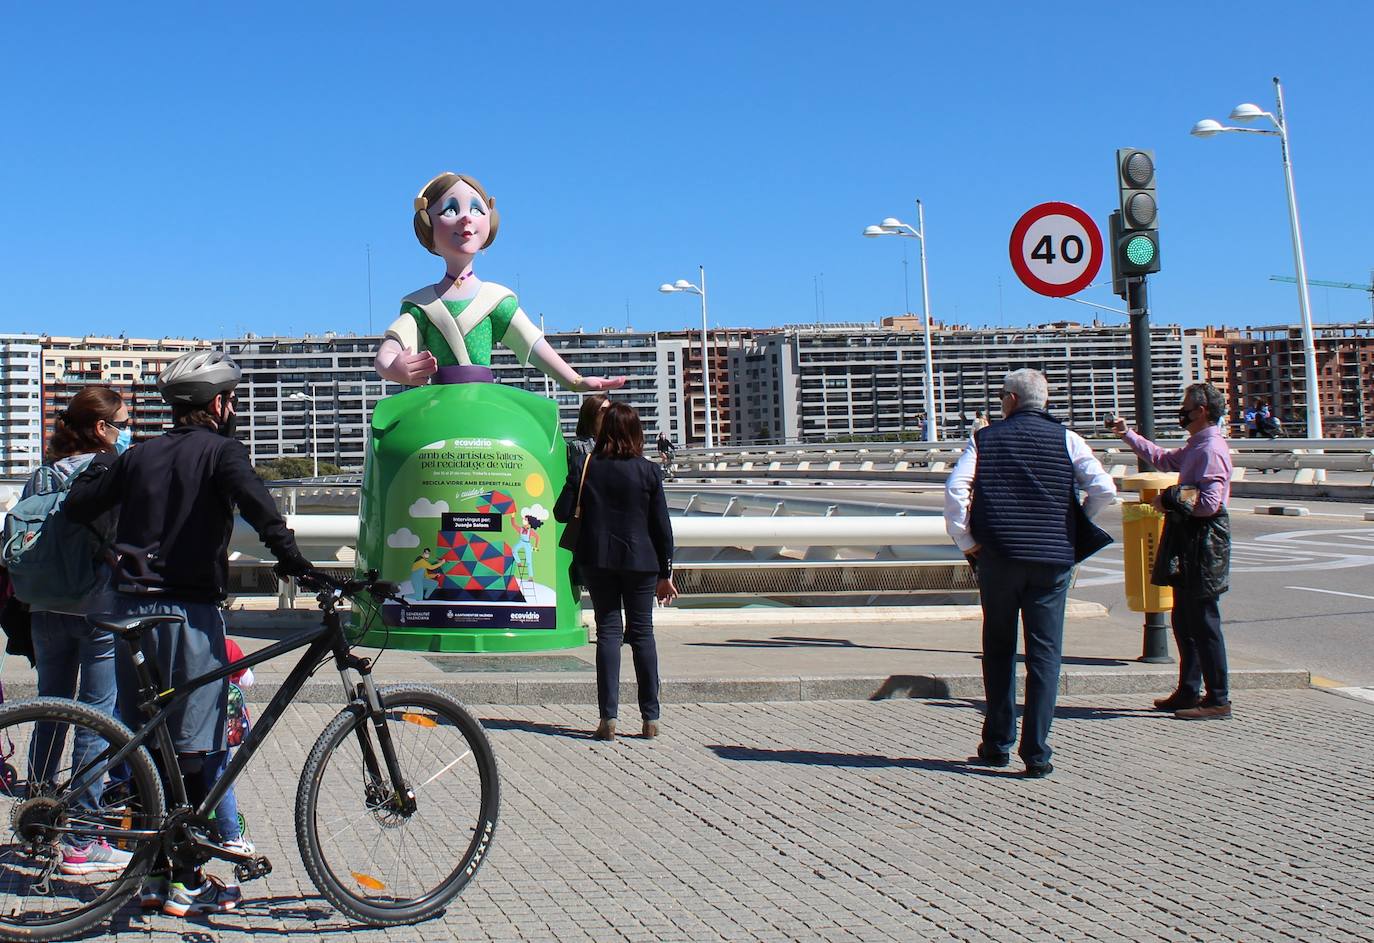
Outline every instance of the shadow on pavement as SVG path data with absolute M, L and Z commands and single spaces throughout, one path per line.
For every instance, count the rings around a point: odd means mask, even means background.
M 500 718 L 480 718 L 479 721 L 486 730 L 510 730 L 576 739 L 591 740 L 594 732 L 590 729 L 570 727 L 566 725 L 543 722 Z
M 1171 718 L 1170 714 L 1151 709 L 1149 699 L 1154 695 L 1142 695 L 1142 706 L 1138 708 L 1092 707 L 1056 705 L 1054 719 L 1097 720 L 1108 720 L 1128 718 Z M 985 701 L 965 698 L 948 698 L 927 700 L 927 706 L 955 709 L 976 710 L 981 716 L 985 711 Z M 1023 702 L 1018 701 L 1018 707 Z
M 981 660 L 981 651 L 898 646 L 877 645 L 855 642 L 849 639 L 806 637 L 777 636 L 766 639 L 730 639 L 718 642 L 684 642 L 685 647 L 754 648 L 765 649 L 788 648 L 813 648 L 898 651 L 922 653 L 971 655 Z M 1082 656 L 1062 656 L 1062 663 L 1068 665 L 1093 666 L 1125 666 L 1133 663 L 1125 659 Z
M 804 750 L 780 750 L 716 744 L 707 747 L 721 759 L 744 762 L 774 762 L 846 768 L 904 768 L 980 776 L 999 777 L 1018 774 L 1014 771 L 993 769 L 976 765 L 969 762 L 934 758 L 892 757 L 874 754 L 854 754 Z

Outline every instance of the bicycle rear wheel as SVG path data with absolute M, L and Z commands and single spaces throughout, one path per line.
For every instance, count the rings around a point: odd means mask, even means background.
M 347 708 L 327 726 L 305 762 L 296 805 L 297 836 L 305 867 L 322 895 L 347 916 L 376 927 L 421 921 L 441 911 L 465 886 L 483 862 L 496 826 L 500 786 L 495 758 L 483 728 L 457 701 L 428 686 L 396 685 L 378 690 L 404 783 L 414 793 L 416 810 L 404 812 L 385 766 L 377 734 L 363 708 Z M 380 768 L 380 778 L 368 772 L 361 744 L 368 743 Z
M 87 771 L 95 768 L 133 738 L 130 730 L 113 718 L 78 701 L 41 699 L 0 707 L 0 939 L 44 941 L 71 939 L 95 927 L 135 892 L 151 866 L 158 844 L 158 838 L 104 838 L 102 833 L 111 829 L 157 830 L 162 820 L 164 804 L 161 782 L 149 754 L 142 748 L 130 754 L 117 781 L 100 782 L 76 796 L 69 788 Z

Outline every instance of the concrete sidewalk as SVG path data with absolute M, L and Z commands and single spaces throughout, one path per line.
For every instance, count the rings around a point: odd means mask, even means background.
M 982 697 L 980 612 L 977 606 L 780 610 L 658 610 L 656 624 L 663 701 L 670 703 L 723 703 L 924 697 Z M 375 658 L 377 683 L 419 682 L 435 686 L 469 704 L 595 704 L 595 645 L 572 649 L 528 654 L 461 654 L 358 650 Z M 1064 694 L 1141 694 L 1173 690 L 1177 666 L 1136 662 L 1142 648 L 1139 617 L 1110 617 L 1100 604 L 1071 600 L 1066 628 L 1060 691 Z M 312 609 L 230 611 L 230 633 L 248 653 L 317 623 Z M 1306 668 L 1247 657 L 1243 651 L 1231 651 L 1231 688 L 1298 688 L 1310 682 Z M 251 701 L 268 701 L 299 657 L 290 653 L 254 669 L 258 682 L 248 693 Z M 333 667 L 325 667 L 308 683 L 299 700 L 305 703 L 339 703 L 343 691 Z M 34 695 L 33 675 L 24 659 L 9 658 L 2 674 L 9 699 Z M 627 649 L 622 658 L 622 701 L 635 703 L 633 670 Z

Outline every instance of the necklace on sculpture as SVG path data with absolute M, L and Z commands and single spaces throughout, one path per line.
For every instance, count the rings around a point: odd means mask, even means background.
M 453 284 L 461 284 L 474 275 L 474 271 L 471 269 L 462 274 L 457 276 L 446 272 L 447 277 L 453 280 Z

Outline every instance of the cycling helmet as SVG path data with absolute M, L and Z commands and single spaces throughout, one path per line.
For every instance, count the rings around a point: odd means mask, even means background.
M 158 375 L 157 384 L 163 399 L 171 405 L 206 405 L 218 395 L 237 387 L 241 378 L 241 368 L 222 351 L 200 350 L 185 354 L 167 365 Z

